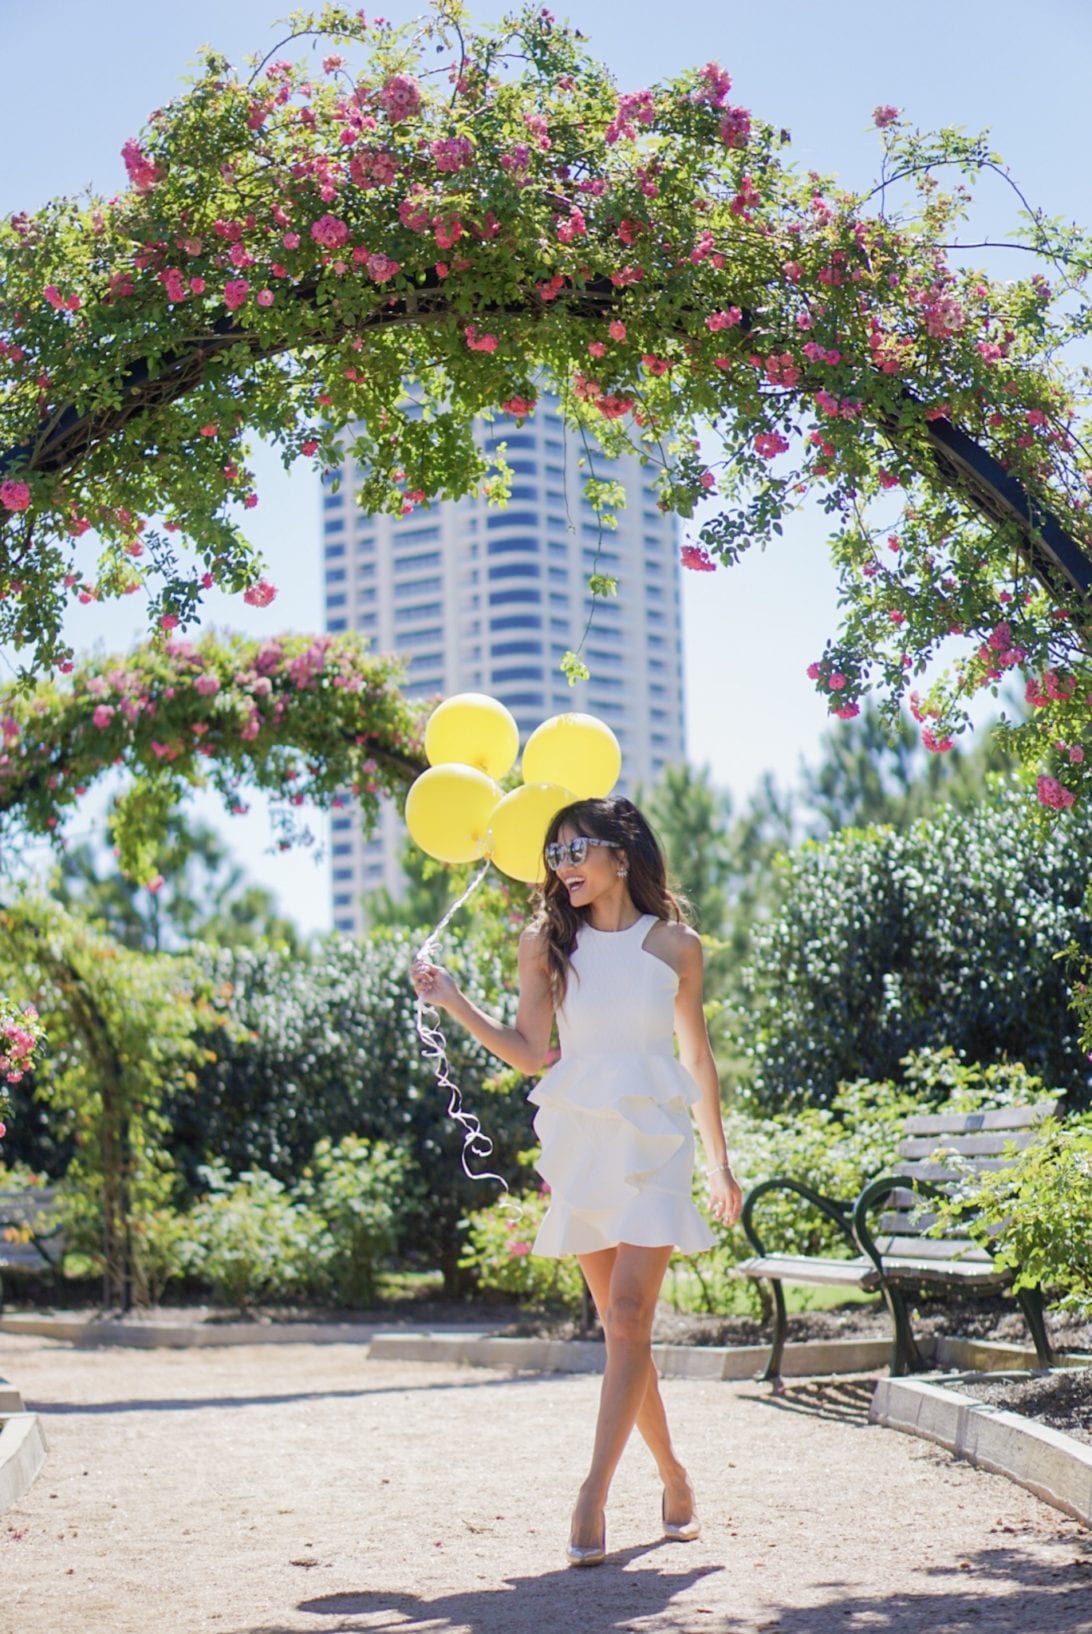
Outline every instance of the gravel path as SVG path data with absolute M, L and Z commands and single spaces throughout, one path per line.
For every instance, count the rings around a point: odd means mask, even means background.
M 43 1415 L 51 1456 L 23 1504 L 0 1515 L 0 1634 L 366 1634 L 612 1634 L 616 1631 L 819 1634 L 861 1629 L 890 1634 L 1070 1634 L 1092 1630 L 1092 1541 L 1082 1528 L 1010 1484 L 867 1421 L 868 1381 L 794 1384 L 780 1400 L 760 1386 L 671 1379 L 663 1386 L 681 1452 L 688 1458 L 706 1528 L 697 1544 L 665 1544 L 658 1539 L 658 1488 L 645 1449 L 632 1445 L 616 1480 L 609 1516 L 608 1565 L 579 1573 L 562 1564 L 568 1509 L 590 1442 L 598 1386 L 594 1377 L 512 1375 L 435 1365 L 368 1362 L 363 1347 L 287 1345 L 191 1351 L 82 1350 L 52 1341 L 0 1337 L 0 1370 Z

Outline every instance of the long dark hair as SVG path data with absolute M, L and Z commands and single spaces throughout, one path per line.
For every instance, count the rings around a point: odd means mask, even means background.
M 544 846 L 555 842 L 565 824 L 584 835 L 608 841 L 616 849 L 618 864 L 627 866 L 629 895 L 641 914 L 651 914 L 661 920 L 685 920 L 685 901 L 668 887 L 665 859 L 654 831 L 635 804 L 623 796 L 577 800 L 556 813 L 547 830 Z M 533 927 L 545 935 L 551 993 L 556 1008 L 563 1002 L 570 970 L 570 960 L 580 927 L 588 918 L 587 911 L 574 908 L 557 874 L 548 870 L 537 897 Z

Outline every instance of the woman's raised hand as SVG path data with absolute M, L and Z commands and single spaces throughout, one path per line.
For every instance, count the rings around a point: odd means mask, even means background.
M 447 1010 L 459 993 L 457 985 L 447 971 L 425 959 L 415 959 L 411 971 L 411 979 L 418 997 L 427 1004 Z

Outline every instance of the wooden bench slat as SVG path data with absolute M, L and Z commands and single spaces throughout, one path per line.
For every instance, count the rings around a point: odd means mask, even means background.
M 942 1184 L 946 1182 L 952 1182 L 962 1178 L 961 1171 L 951 1165 L 929 1160 L 909 1160 L 898 1164 L 899 1172 L 907 1176 Z M 1011 1166 L 1006 1158 L 981 1157 L 974 1160 L 969 1166 L 974 1173 L 1002 1170 Z
M 878 1281 L 878 1275 L 872 1262 L 865 1255 L 846 1261 L 826 1260 L 805 1256 L 768 1255 L 758 1256 L 738 1264 L 733 1269 L 733 1275 L 748 1277 L 767 1277 L 773 1280 L 784 1280 L 827 1285 L 863 1288 L 873 1285 Z
M 893 1235 L 875 1238 L 876 1247 L 886 1262 L 888 1256 L 900 1257 L 905 1256 L 917 1259 L 943 1260 L 992 1264 L 992 1257 L 987 1250 L 965 1238 L 922 1238 L 912 1235 Z
M 1029 1106 L 1013 1106 L 976 1113 L 927 1113 L 910 1115 L 905 1121 L 903 1127 L 907 1135 L 970 1132 L 978 1130 L 1014 1129 L 1034 1125 L 1058 1110 L 1057 1100 L 1048 1100 Z
M 949 1260 L 944 1261 L 894 1256 L 883 1260 L 885 1277 L 891 1282 L 915 1282 L 949 1284 L 957 1283 L 963 1287 L 978 1288 L 1002 1287 L 1010 1280 L 1009 1274 L 995 1271 L 992 1261 Z
M 1002 1154 L 1007 1150 L 1022 1150 L 1036 1139 L 1036 1130 L 1009 1132 L 1004 1131 L 979 1133 L 950 1136 L 945 1139 L 931 1137 L 916 1137 L 900 1141 L 897 1150 L 900 1157 L 929 1157 L 942 1152 L 955 1152 L 963 1156 L 992 1155 Z

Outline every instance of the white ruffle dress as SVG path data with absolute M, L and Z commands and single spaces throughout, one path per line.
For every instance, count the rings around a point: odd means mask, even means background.
M 537 1170 L 550 1187 L 550 1204 L 533 1246 L 534 1253 L 550 1257 L 591 1252 L 626 1243 L 642 1246 L 675 1246 L 687 1255 L 708 1249 L 716 1239 L 690 1199 L 695 1143 L 689 1108 L 700 1098 L 698 1086 L 673 1053 L 674 1005 L 679 979 L 672 968 L 643 945 L 657 918 L 646 914 L 622 932 L 601 932 L 585 922 L 577 935 L 564 1002 L 557 1015 L 561 1057 L 528 1096 L 537 1109 L 533 1124 L 542 1147 Z

